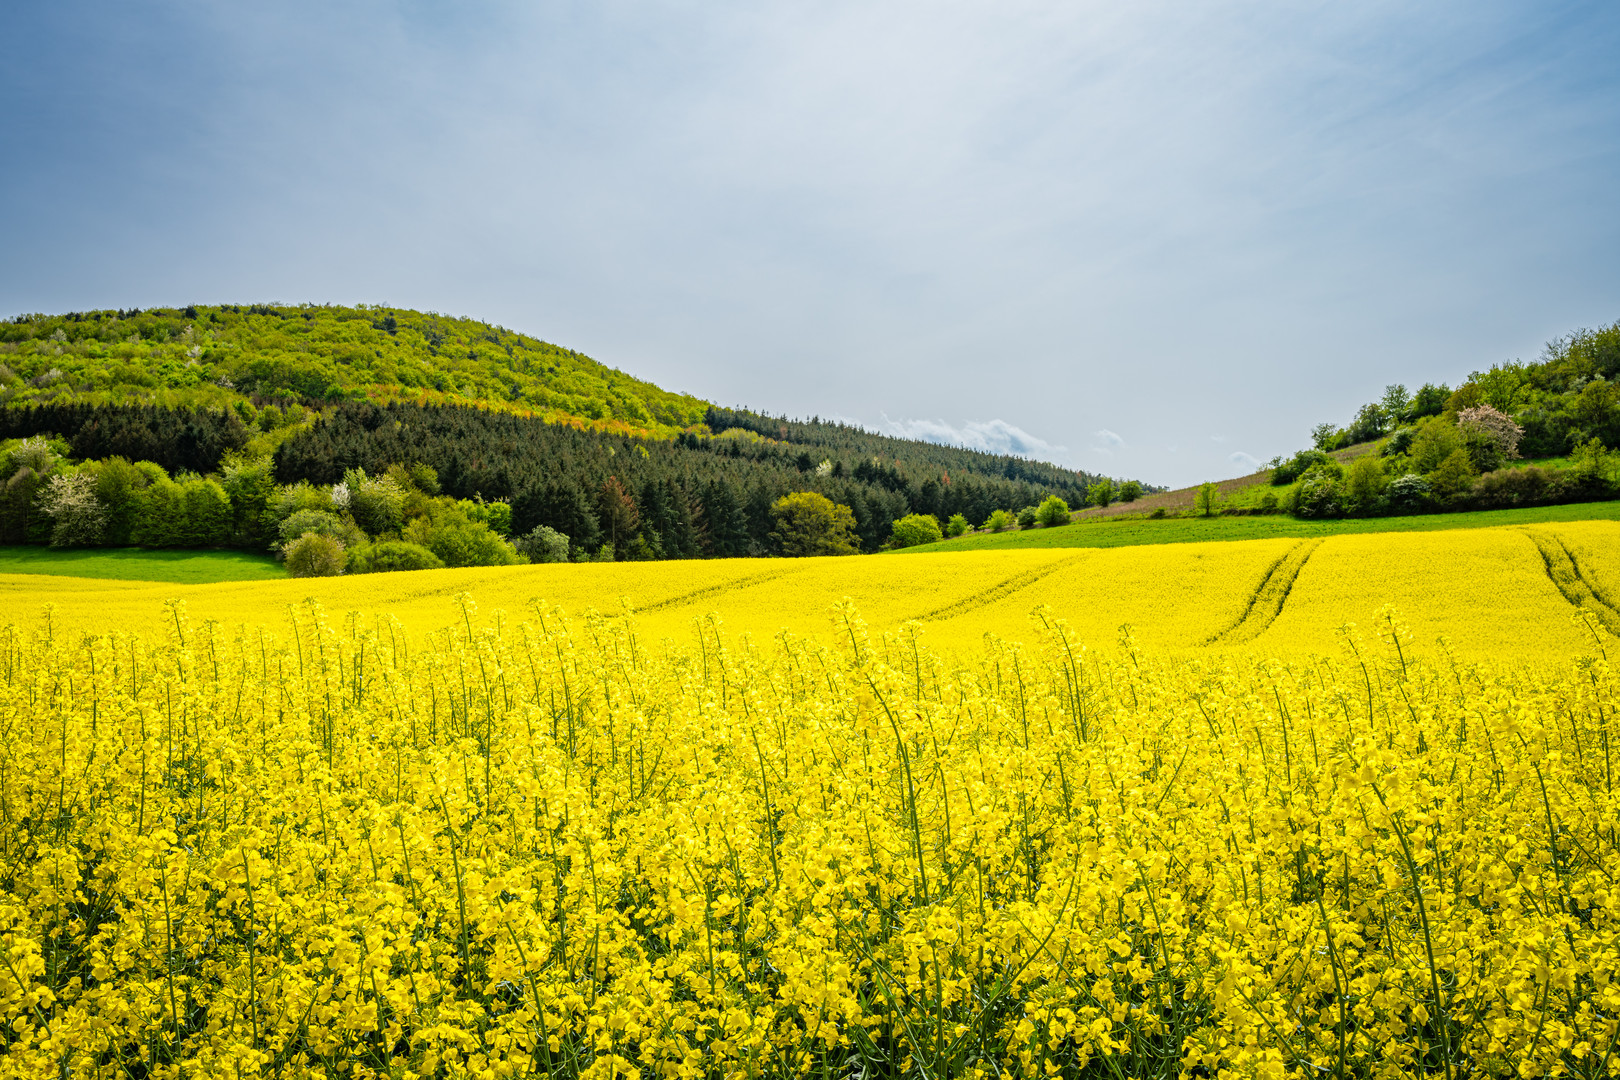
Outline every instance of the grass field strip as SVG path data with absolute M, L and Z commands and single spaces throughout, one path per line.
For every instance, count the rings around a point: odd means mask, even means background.
M 1209 644 L 1250 642 L 1266 631 L 1279 616 L 1293 586 L 1308 559 L 1324 541 L 1320 538 L 1300 542 L 1273 563 L 1256 589 L 1242 615 L 1231 627 L 1209 639 Z

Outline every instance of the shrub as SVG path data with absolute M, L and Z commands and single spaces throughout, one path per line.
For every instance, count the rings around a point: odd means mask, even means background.
M 1106 507 L 1115 499 L 1117 494 L 1115 485 L 1112 479 L 1104 477 L 1093 483 L 1086 488 L 1086 497 L 1089 504 L 1101 507 Z
M 1427 507 L 1432 500 L 1432 488 L 1428 480 L 1421 476 L 1413 473 L 1407 473 L 1391 482 L 1387 490 L 1387 498 L 1392 506 L 1411 511 L 1418 511 Z
M 1559 486 L 1553 473 L 1540 467 L 1529 466 L 1518 468 L 1496 470 L 1480 475 L 1471 492 L 1478 503 L 1486 507 L 1508 507 L 1541 503 L 1549 500 L 1549 496 L 1556 494 Z
M 484 523 L 470 521 L 459 507 L 440 505 L 433 515 L 417 519 L 407 526 L 401 537 L 404 541 L 425 547 L 450 567 L 512 565 L 518 562 L 518 552 Z
M 952 514 L 945 526 L 945 535 L 953 538 L 964 534 L 971 530 L 971 525 L 962 513 Z
M 937 519 L 933 515 L 913 513 L 894 521 L 891 528 L 890 546 L 901 548 L 936 542 L 943 539 L 943 533 Z
M 1064 499 L 1054 494 L 1047 497 L 1038 507 L 1036 513 L 1036 520 L 1041 526 L 1050 527 L 1069 524 L 1072 520 L 1070 508 Z
M 445 564 L 439 557 L 425 547 L 407 542 L 386 540 L 356 547 L 348 552 L 347 572 L 355 574 L 433 569 L 442 568 Z
M 1381 457 L 1396 457 L 1405 455 L 1409 452 L 1417 430 L 1412 427 L 1402 427 L 1393 432 L 1383 444 L 1380 450 Z
M 997 509 L 991 513 L 982 527 L 992 532 L 999 532 L 1011 527 L 1017 522 L 1012 512 L 1002 509 Z
M 343 543 L 329 536 L 310 532 L 302 535 L 288 544 L 285 550 L 285 556 L 288 573 L 293 577 L 309 577 L 332 576 L 342 573 L 346 563 L 346 552 Z
M 348 507 L 356 525 L 369 535 L 376 536 L 397 531 L 403 524 L 406 491 L 392 473 L 378 477 L 368 477 L 364 470 L 356 468 L 345 473 L 344 485 L 348 491 Z
M 549 526 L 541 525 L 536 527 L 527 534 L 514 540 L 513 545 L 517 551 L 532 563 L 566 562 L 569 556 L 569 537 Z
M 332 513 L 318 510 L 299 510 L 280 523 L 278 532 L 283 545 L 287 544 L 307 533 L 312 532 L 339 540 L 347 547 L 352 547 L 364 542 L 364 537 L 355 526 L 340 519 Z
M 1585 482 L 1610 480 L 1615 472 L 1615 463 L 1620 454 L 1607 450 L 1602 442 L 1595 437 L 1577 444 L 1570 454 L 1570 471 L 1575 478 Z
M 1143 487 L 1140 482 L 1133 480 L 1128 480 L 1121 483 L 1118 488 L 1118 501 L 1125 503 L 1135 502 L 1143 494 Z
M 1290 510 L 1299 518 L 1326 518 L 1340 516 L 1343 512 L 1339 479 L 1327 470 L 1313 471 L 1308 472 L 1293 491 Z
M 1300 451 L 1288 459 L 1277 458 L 1272 461 L 1272 484 L 1278 486 L 1290 484 L 1300 478 L 1309 468 L 1334 462 L 1330 455 L 1318 449 L 1308 449 Z
M 1017 516 L 1017 523 L 1020 528 L 1033 528 L 1037 523 L 1037 518 L 1038 508 L 1034 506 L 1028 506 L 1018 511 Z
M 509 503 L 502 501 L 487 502 L 468 500 L 460 500 L 458 504 L 470 520 L 487 525 L 492 531 L 503 537 L 509 537 L 512 530 L 512 511 Z

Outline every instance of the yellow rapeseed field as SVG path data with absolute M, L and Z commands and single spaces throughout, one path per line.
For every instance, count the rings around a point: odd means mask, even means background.
M 0 632 L 1 1075 L 24 1077 L 809 1077 L 1084 1076 L 1137 1077 L 1620 1076 L 1620 829 L 1615 525 L 1556 528 L 1092 551 L 1013 552 L 861 559 L 529 568 L 192 588 L 13 578 L 0 581 L 12 625 Z

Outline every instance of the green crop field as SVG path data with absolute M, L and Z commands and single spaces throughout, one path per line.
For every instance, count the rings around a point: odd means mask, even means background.
M 30 546 L 0 546 L 0 574 L 35 574 L 125 580 L 203 584 L 220 582 L 285 579 L 285 569 L 271 556 L 237 551 L 215 550 L 158 550 L 135 548 L 64 549 Z
M 1591 520 L 1620 520 L 1620 501 L 1458 513 L 1309 521 L 1281 515 L 1152 518 L 1130 517 L 1083 519 L 1066 526 L 1012 530 L 1000 533 L 978 533 L 904 549 L 897 553 L 1026 548 L 1112 547 L 1288 537 L 1304 538 L 1358 533 L 1432 531 Z

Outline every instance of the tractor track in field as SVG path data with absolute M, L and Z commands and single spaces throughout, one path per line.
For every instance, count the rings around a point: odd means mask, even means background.
M 1575 608 L 1591 610 L 1603 628 L 1613 635 L 1620 636 L 1620 608 L 1610 596 L 1581 570 L 1578 560 L 1562 539 L 1553 532 L 1525 529 L 1525 533 L 1540 554 L 1548 577 L 1564 598 Z
M 698 589 L 634 609 L 637 614 L 646 614 L 694 603 L 738 589 L 766 583 L 797 572 L 797 569 L 783 569 L 748 576 Z
M 1289 549 L 1268 568 L 1241 615 L 1231 626 L 1207 639 L 1207 645 L 1247 642 L 1256 638 L 1272 625 L 1280 615 L 1297 577 L 1310 557 L 1324 541 L 1320 538 L 1301 541 Z
M 984 607 L 1024 589 L 1045 578 L 1058 570 L 1083 558 L 1085 554 L 1076 554 L 1010 577 L 977 593 L 915 617 L 917 621 L 927 622 L 950 618 Z

